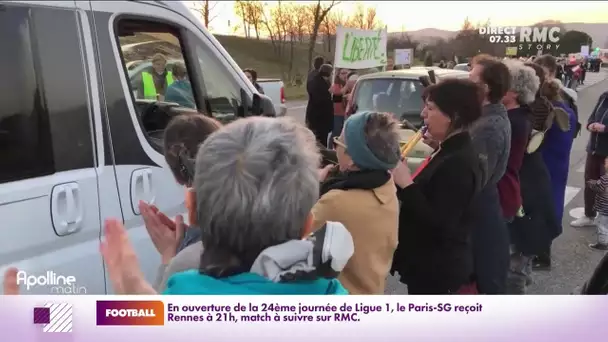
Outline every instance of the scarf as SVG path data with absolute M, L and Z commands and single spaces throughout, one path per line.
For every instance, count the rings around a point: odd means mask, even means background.
M 322 196 L 332 190 L 347 190 L 354 189 L 369 190 L 377 188 L 387 183 L 391 176 L 388 171 L 380 170 L 366 170 L 364 171 L 354 171 L 341 173 L 331 178 L 330 178 L 321 185 L 320 194 Z
M 274 282 L 289 282 L 301 280 L 313 280 L 319 278 L 336 278 L 343 269 L 354 252 L 354 245 L 351 234 L 340 222 L 327 222 L 324 226 L 303 240 L 293 240 L 265 249 L 257 258 L 253 264 L 250 271 L 260 275 Z
M 534 130 L 543 132 L 550 128 L 553 120 L 549 116 L 553 110 L 553 105 L 547 98 L 543 97 L 537 97 L 534 102 L 528 105 L 531 115 L 530 119 Z

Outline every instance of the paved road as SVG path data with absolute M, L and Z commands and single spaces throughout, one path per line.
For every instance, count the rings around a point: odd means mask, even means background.
M 305 121 L 305 113 L 307 101 L 290 101 L 287 105 L 287 115 L 294 118 L 299 122 L 303 124 Z
M 553 253 L 553 267 L 551 271 L 543 271 L 535 272 L 533 276 L 534 282 L 529 289 L 530 294 L 568 294 L 576 292 L 588 277 L 603 255 L 603 253 L 589 249 L 587 245 L 595 240 L 595 232 L 594 228 L 573 228 L 569 226 L 570 222 L 582 214 L 583 198 L 582 189 L 584 185 L 583 177 L 585 153 L 585 147 L 588 137 L 588 132 L 584 131 L 581 136 L 576 139 L 571 154 L 569 181 L 567 190 L 563 223 L 564 233 L 554 242 Z M 586 83 L 578 89 L 578 103 L 581 120 L 584 123 L 593 109 L 600 94 L 608 89 L 608 70 L 603 69 L 601 73 L 588 73 Z M 306 101 L 297 101 L 289 104 L 288 115 L 294 117 L 299 121 L 303 123 Z M 389 277 L 386 294 L 407 294 L 407 288 L 393 277 Z

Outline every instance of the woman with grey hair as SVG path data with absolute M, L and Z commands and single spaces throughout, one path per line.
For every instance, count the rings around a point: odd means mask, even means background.
M 520 172 L 531 132 L 531 115 L 528 105 L 534 101 L 540 85 L 540 81 L 534 69 L 519 61 L 507 60 L 503 62 L 508 68 L 511 77 L 510 88 L 504 96 L 502 102 L 507 111 L 511 129 L 510 150 L 506 169 L 504 174 L 497 184 L 503 215 L 507 222 L 511 236 L 511 248 L 510 267 L 507 279 L 506 293 L 511 294 L 525 294 L 527 274 L 530 268 L 532 255 L 528 254 L 527 248 L 519 243 L 523 240 L 516 235 L 518 229 L 521 225 L 520 219 L 523 215 L 520 182 Z
M 311 211 L 319 196 L 318 170 L 319 156 L 314 137 L 306 128 L 288 119 L 253 117 L 239 120 L 225 126 L 208 137 L 199 149 L 196 159 L 193 189 L 196 197 L 196 218 L 202 234 L 202 243 L 197 246 L 201 252 L 197 269 L 190 270 L 175 274 L 169 278 L 164 294 L 288 294 L 292 295 L 311 294 L 346 294 L 345 290 L 336 278 L 353 253 L 352 238 L 341 223 L 328 222 L 311 236 L 313 219 Z M 121 222 L 117 220 L 107 220 L 105 238 L 101 248 L 116 294 L 151 294 L 156 292 L 145 280 Z
M 321 175 L 321 198 L 313 208 L 314 220 L 314 227 L 320 227 L 327 221 L 341 222 L 352 235 L 355 247 L 355 253 L 346 266 L 339 279 L 351 294 L 383 294 L 385 289 L 385 280 L 389 272 L 394 252 L 398 243 L 398 203 L 395 186 L 389 171 L 396 166 L 400 158 L 398 124 L 389 113 L 361 112 L 351 116 L 346 120 L 341 135 L 334 139 L 340 174 L 334 177 L 325 179 L 329 168 L 324 169 Z

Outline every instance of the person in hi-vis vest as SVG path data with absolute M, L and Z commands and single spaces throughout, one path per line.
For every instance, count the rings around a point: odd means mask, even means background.
M 144 71 L 141 75 L 143 92 L 144 99 L 159 100 L 164 99 L 164 95 L 167 87 L 173 83 L 174 81 L 172 72 L 166 69 L 167 61 L 165 57 L 161 54 L 155 54 L 152 59 L 152 66 L 153 68 L 152 73 Z

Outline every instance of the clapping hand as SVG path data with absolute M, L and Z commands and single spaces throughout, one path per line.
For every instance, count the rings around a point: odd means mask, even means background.
M 318 170 L 319 178 L 319 182 L 324 182 L 327 178 L 329 174 L 335 167 L 336 166 L 332 164 L 328 164 L 330 165 L 327 165 L 323 168 Z
M 397 185 L 401 188 L 405 188 L 413 183 L 411 173 L 409 168 L 407 164 L 407 159 L 399 162 L 395 168 L 391 172 L 392 176 L 395 183 Z
M 182 241 L 186 227 L 182 216 L 178 215 L 175 221 L 172 220 L 154 206 L 149 205 L 141 200 L 139 204 L 139 209 L 150 237 L 157 250 L 161 255 L 163 265 L 167 265 L 176 254 L 180 242 Z
M 588 126 L 589 131 L 594 132 L 600 133 L 605 131 L 605 125 L 604 125 L 600 123 L 593 123 Z
M 15 267 L 11 267 L 5 271 L 3 282 L 3 295 L 19 295 L 20 290 L 17 281 L 17 275 L 18 271 Z
M 108 270 L 109 277 L 112 283 L 113 289 L 116 294 L 156 294 L 156 291 L 147 283 L 141 270 L 134 250 L 129 240 L 125 229 L 122 223 L 115 219 L 108 219 L 105 223 L 105 240 L 101 243 L 100 250 Z

